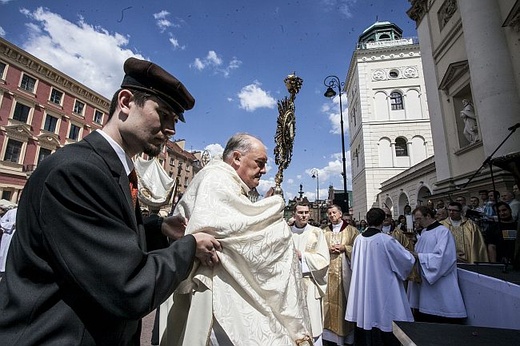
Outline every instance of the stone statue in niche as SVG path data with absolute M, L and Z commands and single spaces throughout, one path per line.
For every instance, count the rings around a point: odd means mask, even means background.
M 467 140 L 472 144 L 479 140 L 478 128 L 477 121 L 473 106 L 470 100 L 466 99 L 462 99 L 463 108 L 461 112 L 460 111 L 460 116 L 464 123 L 464 128 L 463 133 Z

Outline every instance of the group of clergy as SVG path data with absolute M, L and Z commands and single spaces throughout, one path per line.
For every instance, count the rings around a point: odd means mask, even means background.
M 329 223 L 326 228 L 320 229 L 309 224 L 310 211 L 307 204 L 298 202 L 294 208 L 294 223 L 291 227 L 298 257 L 301 265 L 314 345 L 340 345 L 351 344 L 362 345 L 399 345 L 400 343 L 392 332 L 392 321 L 419 321 L 445 323 L 461 323 L 466 316 L 466 310 L 458 284 L 456 265 L 459 254 L 471 259 L 475 251 L 464 250 L 458 245 L 452 231 L 435 219 L 435 211 L 424 206 L 416 208 L 412 213 L 415 221 L 423 230 L 414 247 L 404 247 L 400 238 L 381 232 L 387 212 L 379 208 L 371 208 L 366 216 L 368 228 L 362 233 L 343 219 L 341 208 L 334 204 L 327 209 Z

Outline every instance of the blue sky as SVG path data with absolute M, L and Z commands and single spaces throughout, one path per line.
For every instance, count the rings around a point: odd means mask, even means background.
M 341 137 L 339 127 L 339 98 L 328 99 L 324 97 L 324 77 L 335 74 L 344 82 L 359 35 L 377 20 L 390 21 L 400 26 L 405 37 L 417 36 L 414 22 L 405 15 L 410 6 L 408 0 L 305 0 L 295 1 L 199 0 L 183 1 L 167 0 L 85 1 L 55 0 L 51 1 L 21 0 L 0 0 L 0 36 L 13 43 L 109 98 L 119 86 L 123 76 L 122 65 L 126 58 L 134 56 L 154 61 L 172 73 L 184 83 L 196 99 L 195 108 L 185 114 L 188 123 L 178 125 L 175 139 L 186 139 L 186 150 L 221 151 L 228 138 L 236 132 L 248 132 L 261 138 L 268 148 L 269 170 L 260 184 L 260 193 L 264 193 L 274 182 L 276 171 L 273 152 L 277 115 L 277 101 L 288 95 L 283 82 L 286 76 L 294 72 L 303 79 L 303 86 L 296 98 L 296 134 L 291 164 L 284 173 L 283 189 L 287 200 L 296 196 L 302 183 L 305 197 L 315 200 L 317 184 L 310 171 L 314 168 L 319 171 L 320 199 L 325 198 L 329 184 L 342 190 Z M 343 109 L 347 155 L 347 183 L 351 187 L 348 123 L 348 101 L 344 98 Z

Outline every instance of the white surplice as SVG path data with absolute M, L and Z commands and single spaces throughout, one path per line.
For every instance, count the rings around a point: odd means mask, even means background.
M 160 308 L 172 307 L 166 320 L 160 323 L 161 345 L 207 345 L 214 319 L 218 324 L 219 328 L 234 345 L 296 345 L 298 340 L 310 337 L 310 324 L 301 280 L 302 276 L 290 229 L 283 217 L 284 201 L 280 196 L 272 196 L 254 203 L 246 196 L 249 190 L 232 167 L 221 160 L 215 158 L 197 174 L 176 207 L 174 214 L 180 214 L 189 219 L 185 234 L 205 232 L 215 236 L 224 248 L 218 254 L 221 263 L 212 268 L 203 266 L 196 261 L 188 279 L 182 282 L 173 296 L 173 307 L 171 300 Z
M 356 323 L 357 327 L 367 330 L 377 328 L 385 332 L 392 332 L 392 321 L 414 321 L 404 287 L 404 282 L 411 271 L 415 262 L 414 256 L 395 239 L 385 233 L 377 233 L 371 236 L 364 236 L 365 233 L 357 237 L 354 242 L 351 264 L 352 270 L 352 275 L 345 319 Z
M 467 316 L 461 292 L 458 283 L 456 260 L 457 259 L 455 242 L 452 233 L 445 227 L 436 222 L 423 230 L 415 246 L 415 250 L 418 254 L 420 271 L 422 283 L 409 282 L 408 291 L 409 302 L 412 308 L 418 308 L 420 312 L 427 314 L 451 318 L 463 318 Z
M 303 281 L 306 291 L 307 307 L 308 305 L 312 333 L 313 337 L 319 337 L 323 331 L 323 322 L 322 299 L 326 293 L 327 277 L 327 272 L 330 260 L 329 249 L 324 234 L 323 230 L 317 227 L 307 224 L 303 229 L 292 225 L 293 238 L 296 248 L 301 254 L 301 260 L 303 277 Z

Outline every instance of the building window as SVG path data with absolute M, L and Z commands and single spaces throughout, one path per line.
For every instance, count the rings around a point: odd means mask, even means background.
M 30 92 L 33 93 L 34 93 L 35 86 L 36 82 L 36 79 L 33 78 L 25 74 L 24 74 L 21 81 L 20 86 L 20 88 Z
M 29 117 L 30 107 L 18 102 L 16 102 L 16 103 L 13 115 L 13 119 L 22 122 L 27 123 L 28 117 Z
M 394 69 L 395 70 L 391 70 L 389 73 L 390 78 L 393 78 L 394 79 L 399 77 L 399 71 Z
M 102 124 L 103 118 L 103 112 L 99 111 L 100 110 L 95 110 L 94 114 L 94 118 L 93 121 L 98 124 Z
M 40 148 L 40 150 L 38 158 L 37 164 L 41 163 L 41 161 L 47 157 L 52 154 L 52 151 L 48 149 L 42 148 Z
M 74 106 L 73 112 L 79 115 L 83 115 L 84 107 L 85 109 L 85 104 L 82 102 L 78 100 L 76 100 Z
M 402 137 L 398 137 L 395 141 L 395 148 L 396 156 L 400 157 L 401 156 L 408 156 L 407 143 L 406 139 L 405 139 Z
M 48 115 L 47 116 L 45 120 L 44 129 L 45 130 L 54 133 L 56 130 L 58 119 L 52 116 Z
M 170 166 L 175 166 L 175 162 L 173 157 L 170 157 L 169 164 L 170 162 Z
M 5 190 L 2 193 L 2 199 L 8 200 L 9 201 L 11 200 L 12 192 L 13 191 Z
M 6 70 L 7 66 L 6 64 L 0 61 L 0 79 L 4 80 L 4 74 Z
M 9 139 L 7 145 L 4 157 L 4 161 L 8 161 L 18 163 L 19 161 L 22 149 L 23 143 L 12 139 Z
M 391 100 L 391 109 L 394 110 L 400 110 L 404 109 L 403 103 L 402 94 L 398 92 L 392 92 L 390 96 Z
M 58 105 L 61 105 L 63 94 L 62 92 L 56 89 L 52 88 L 50 97 L 49 101 Z
M 69 139 L 76 140 L 78 140 L 79 139 L 80 127 L 77 126 L 73 124 L 71 124 L 69 132 Z

